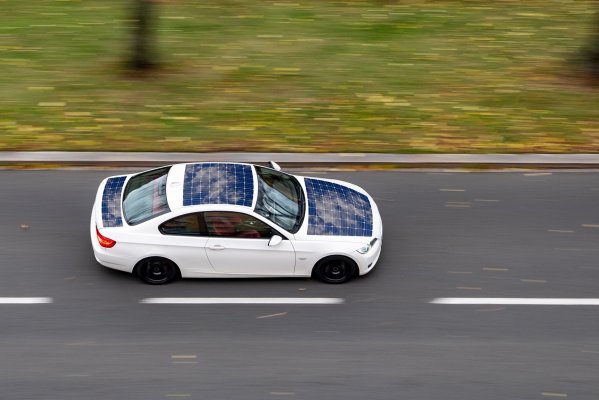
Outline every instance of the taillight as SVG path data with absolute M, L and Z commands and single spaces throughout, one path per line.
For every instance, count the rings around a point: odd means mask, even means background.
M 103 247 L 108 248 L 112 248 L 116 243 L 116 241 L 102 235 L 99 231 L 97 227 L 96 228 L 97 237 L 99 244 Z

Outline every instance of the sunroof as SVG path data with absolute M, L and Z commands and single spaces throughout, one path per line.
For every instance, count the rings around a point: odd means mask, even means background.
M 121 194 L 126 177 L 127 176 L 120 176 L 118 177 L 113 177 L 108 179 L 104 188 L 102 199 L 102 219 L 104 227 L 118 227 L 122 226 L 121 201 Z
M 253 174 L 251 165 L 219 163 L 199 163 L 186 165 L 183 192 L 183 206 L 206 204 L 227 204 L 251 207 L 253 201 L 254 191 Z
M 362 236 L 371 236 L 373 228 L 372 210 L 368 197 L 357 191 L 338 184 L 318 179 L 306 178 L 305 182 L 307 191 L 308 203 L 308 235 Z

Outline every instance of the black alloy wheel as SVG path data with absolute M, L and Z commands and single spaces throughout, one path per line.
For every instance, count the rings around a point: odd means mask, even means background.
M 168 283 L 178 276 L 178 269 L 174 263 L 168 259 L 158 258 L 149 258 L 139 262 L 137 269 L 138 276 L 146 283 L 156 285 Z
M 352 261 L 342 258 L 328 258 L 319 262 L 316 268 L 317 275 L 325 283 L 337 284 L 346 282 L 354 276 L 356 270 L 356 266 Z

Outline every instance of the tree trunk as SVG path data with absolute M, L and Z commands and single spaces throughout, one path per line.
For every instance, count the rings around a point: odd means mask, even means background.
M 134 0 L 133 9 L 133 19 L 134 23 L 133 30 L 133 39 L 131 59 L 129 63 L 132 68 L 138 70 L 147 70 L 155 67 L 157 63 L 154 61 L 153 46 L 153 33 L 152 29 L 153 21 L 153 0 Z
M 592 77 L 599 79 L 599 11 L 595 15 L 595 23 L 593 35 L 591 39 L 590 48 L 587 55 L 587 60 Z M 599 6 L 599 2 L 598 1 L 596 5 Z

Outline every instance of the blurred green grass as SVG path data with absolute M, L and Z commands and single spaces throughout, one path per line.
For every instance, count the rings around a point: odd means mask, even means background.
M 599 152 L 599 89 L 589 85 L 577 60 L 592 36 L 596 3 L 591 0 L 457 0 L 348 1 L 171 0 L 158 3 L 157 36 L 161 69 L 154 74 L 136 77 L 122 69 L 128 46 L 129 2 L 120 0 L 0 0 L 0 150 L 208 151 L 495 152 Z

